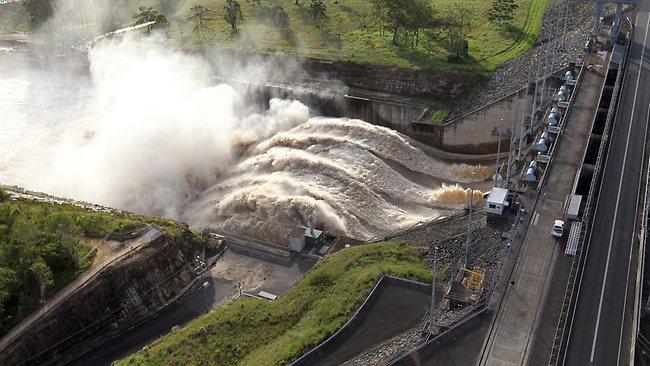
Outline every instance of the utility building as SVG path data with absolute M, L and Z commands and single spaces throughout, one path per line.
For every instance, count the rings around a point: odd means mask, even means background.
M 318 247 L 323 245 L 324 239 L 324 232 L 316 229 L 304 227 L 297 227 L 292 230 L 289 234 L 290 238 L 290 246 L 291 250 L 297 252 L 301 252 L 306 246 L 313 247 Z
M 323 245 L 324 239 L 323 231 L 318 230 L 311 228 L 304 228 L 304 233 L 305 241 L 306 245 L 314 247 L 318 247 L 322 245 Z
M 290 247 L 292 251 L 297 252 L 301 252 L 305 247 L 305 230 L 300 227 L 296 227 L 289 233 L 290 239 Z
M 490 193 L 486 201 L 485 208 L 486 213 L 498 215 L 502 215 L 504 210 L 508 205 L 508 190 L 503 188 L 494 187 Z

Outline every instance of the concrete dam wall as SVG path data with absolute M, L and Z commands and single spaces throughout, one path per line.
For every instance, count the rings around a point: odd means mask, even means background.
M 502 151 L 508 150 L 510 141 L 509 133 L 517 139 L 522 120 L 531 118 L 532 96 L 522 89 L 455 119 L 442 124 L 435 124 L 425 121 L 430 106 L 420 102 L 394 96 L 384 98 L 363 96 L 343 91 L 320 89 L 316 88 L 312 89 L 282 85 L 253 86 L 247 83 L 248 96 L 263 108 L 268 108 L 270 98 L 296 99 L 300 101 L 318 114 L 329 117 L 344 117 L 363 120 L 370 123 L 390 128 L 406 135 L 422 143 L 447 152 L 472 155 L 484 155 L 497 153 L 499 137 L 491 132 L 496 128 L 502 131 L 501 144 Z M 537 104 L 539 113 L 552 99 L 553 93 L 559 84 L 559 79 L 551 79 L 547 84 L 544 92 L 544 107 Z M 517 119 L 512 132 L 513 118 Z M 544 115 L 539 115 L 535 118 L 543 119 Z

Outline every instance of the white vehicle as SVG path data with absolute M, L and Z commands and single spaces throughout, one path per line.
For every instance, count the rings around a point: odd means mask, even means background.
M 563 236 L 565 222 L 561 220 L 555 220 L 554 223 L 553 227 L 551 231 L 551 235 L 558 238 Z

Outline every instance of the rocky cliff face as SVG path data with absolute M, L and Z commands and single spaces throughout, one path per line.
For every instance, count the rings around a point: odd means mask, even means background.
M 476 72 L 462 71 L 408 70 L 340 62 L 329 62 L 307 59 L 304 63 L 306 69 L 314 73 L 326 74 L 329 79 L 342 81 L 347 87 L 380 93 L 384 93 L 402 96 L 440 99 L 457 98 L 473 88 L 481 81 L 482 75 Z
M 443 70 L 426 69 L 416 70 L 357 64 L 349 62 L 327 61 L 297 56 L 278 54 L 252 54 L 241 50 L 223 49 L 214 53 L 209 53 L 206 58 L 213 61 L 217 75 L 226 75 L 226 77 L 255 84 L 278 83 L 289 86 L 296 84 L 303 88 L 329 91 L 337 94 L 349 88 L 361 91 L 364 95 L 397 96 L 421 98 L 425 100 L 455 98 L 460 96 L 472 89 L 485 78 L 483 74 L 475 71 Z M 250 72 L 252 65 L 258 65 L 265 72 L 259 72 L 258 68 L 253 67 L 254 72 Z
M 30 326 L 0 354 L 0 365 L 30 364 L 58 364 L 112 337 L 143 320 L 166 305 L 178 295 L 196 278 L 192 259 L 202 248 L 194 239 L 190 232 L 186 231 L 180 237 L 174 238 L 164 235 L 117 262 L 105 268 L 92 279 Z

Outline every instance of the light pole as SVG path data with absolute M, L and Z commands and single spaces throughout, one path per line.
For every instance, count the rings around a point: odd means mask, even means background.
M 516 129 L 516 123 L 518 116 L 519 92 L 515 93 L 515 105 L 513 109 L 512 124 L 509 143 L 508 159 L 506 173 L 505 188 L 509 190 L 510 176 L 512 161 L 512 150 L 514 146 L 514 132 Z
M 209 311 L 209 307 L 207 297 L 207 289 L 210 285 L 208 281 L 206 280 L 201 286 L 203 290 L 203 294 L 205 307 L 205 313 L 207 314 Z
M 498 187 L 498 181 L 500 164 L 500 160 L 501 142 L 502 136 L 511 136 L 511 131 L 506 131 L 505 135 L 502 130 L 502 128 L 504 119 L 502 117 L 499 122 L 501 123 L 499 127 L 494 127 L 491 132 L 492 136 L 498 136 L 498 146 L 496 162 L 494 180 L 494 187 Z
M 430 330 L 429 334 L 431 334 L 433 329 L 434 321 L 435 298 L 435 286 L 436 282 L 437 254 L 438 249 L 437 245 L 434 249 L 433 266 L 432 271 L 433 275 L 432 280 L 431 301 L 430 314 L 430 319 L 429 324 Z M 427 340 L 429 336 L 428 334 Z
M 466 244 L 464 260 L 464 267 L 467 268 L 468 261 L 469 249 L 471 241 L 472 214 L 473 208 L 473 202 L 474 184 L 475 172 L 472 172 L 472 179 L 470 189 L 470 199 L 468 219 L 467 230 L 466 240 Z

